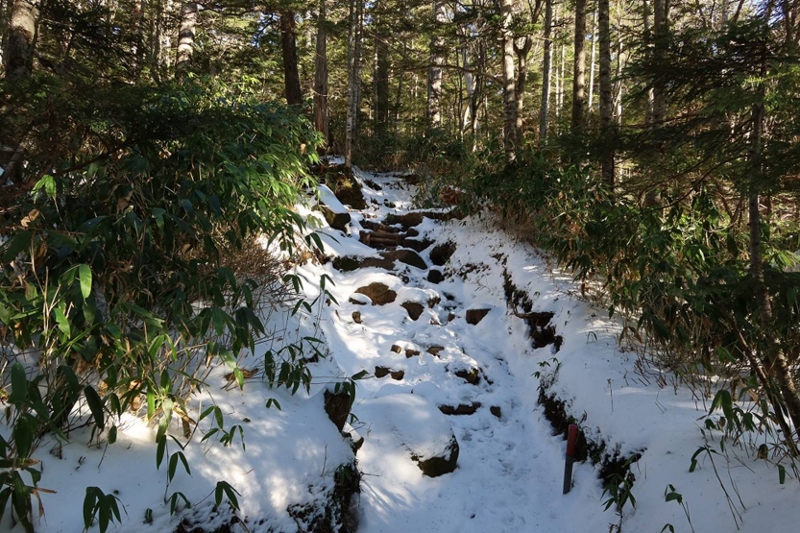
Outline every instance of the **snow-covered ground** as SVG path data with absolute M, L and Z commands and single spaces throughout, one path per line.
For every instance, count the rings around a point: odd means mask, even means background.
M 321 305 L 314 315 L 299 318 L 276 312 L 270 325 L 276 336 L 289 340 L 322 331 L 329 357 L 311 365 L 314 381 L 310 394 L 271 390 L 257 378 L 248 380 L 243 391 L 226 389 L 223 369 L 212 373 L 207 390 L 195 400 L 198 405 L 218 404 L 226 415 L 226 424 L 242 425 L 246 450 L 236 438 L 230 447 L 197 438 L 184 449 L 193 475 L 180 472 L 166 492 L 181 491 L 204 512 L 193 515 L 212 531 L 215 482 L 225 479 L 237 490 L 247 528 L 236 524 L 232 530 L 294 532 L 299 527 L 286 508 L 294 504 L 313 504 L 331 485 L 335 468 L 353 458 L 349 440 L 342 437 L 323 411 L 322 391 L 332 382 L 367 369 L 371 377 L 359 381 L 350 429 L 365 439 L 356 456 L 362 476 L 359 502 L 361 533 L 488 532 L 608 532 L 615 523 L 625 532 L 660 532 L 669 523 L 678 531 L 792 532 L 798 530 L 800 485 L 790 472 L 785 484 L 779 484 L 778 469 L 732 445 L 724 453 L 698 456 L 699 468 L 689 473 L 692 454 L 706 443 L 719 452 L 718 435 L 707 442 L 700 431 L 708 403 L 672 383 L 671 376 L 637 372 L 636 356 L 618 348 L 619 323 L 581 299 L 569 276 L 552 272 L 536 251 L 496 229 L 491 218 L 443 221 L 423 218 L 416 239 L 435 241 L 419 254 L 428 268 L 423 269 L 398 262 L 392 271 L 373 266 L 349 271 L 336 270 L 336 261 L 298 266 L 309 301 L 320 293 L 316 281 L 326 274 L 335 284 L 326 286 L 339 305 Z M 117 495 L 126 509 L 119 531 L 174 532 L 182 517 L 171 517 L 164 502 L 166 473 L 155 469 L 154 429 L 131 418 L 114 446 L 87 447 L 88 435 L 73 433 L 70 445 L 40 444 L 37 455 L 44 467 L 42 486 L 57 493 L 41 495 L 47 513 L 37 529 L 46 533 L 83 531 L 81 508 L 86 485 Z M 548 390 L 562 400 L 590 438 L 625 457 L 641 452 L 641 459 L 633 465 L 635 508 L 626 503 L 620 518 L 613 506 L 606 512 L 597 464 L 576 463 L 572 492 L 562 496 L 565 448 L 538 402 L 540 380 L 552 382 Z M 414 188 L 397 176 L 360 174 L 369 208 L 350 212 L 352 219 L 344 232 L 328 227 L 317 211 L 303 211 L 319 218 L 328 256 L 377 257 L 378 251 L 359 242 L 359 232 L 390 214 L 400 215 L 411 210 Z M 530 297 L 535 312 L 552 312 L 551 323 L 564 342 L 534 349 L 522 309 L 509 309 L 503 284 L 508 281 Z M 424 476 L 415 459 L 441 454 L 455 436 L 460 451 L 455 471 L 436 477 Z M 395 300 L 380 306 L 355 290 L 377 282 L 396 292 Z M 454 243 L 454 251 L 443 266 L 434 265 L 431 250 L 444 243 Z M 321 199 L 334 213 L 349 211 L 325 188 Z M 682 495 L 685 506 L 664 499 L 668 484 Z M 432 268 L 444 273 L 439 284 L 427 279 Z M 279 400 L 281 411 L 264 407 L 268 398 Z M 413 320 L 408 302 L 422 304 Z M 243 366 L 259 362 L 256 353 Z M 458 410 L 473 414 L 443 414 Z

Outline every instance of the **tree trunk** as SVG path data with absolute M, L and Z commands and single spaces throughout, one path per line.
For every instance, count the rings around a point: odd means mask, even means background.
M 515 87 L 516 81 L 514 71 L 514 40 L 511 27 L 512 19 L 513 0 L 502 0 L 501 9 L 502 20 L 501 33 L 503 45 L 503 66 L 502 71 L 503 81 L 504 123 L 503 137 L 506 160 L 512 162 L 515 158 L 515 151 L 517 138 L 516 127 L 517 120 L 516 113 L 516 104 Z
M 376 63 L 375 88 L 376 93 L 375 104 L 375 119 L 376 133 L 380 136 L 385 136 L 388 128 L 390 95 L 389 78 L 390 65 L 389 50 L 387 39 L 389 34 L 388 29 L 382 20 L 375 20 L 376 31 L 375 44 L 377 59 Z
M 573 134 L 579 134 L 583 131 L 585 98 L 584 92 L 585 86 L 585 49 L 586 27 L 586 0 L 576 0 L 575 11 L 574 59 L 573 92 L 572 99 L 572 115 L 571 128 Z
M 444 52 L 444 40 L 437 34 L 441 27 L 446 21 L 446 13 L 444 0 L 434 0 L 433 9 L 434 20 L 435 24 L 434 35 L 431 40 L 430 49 L 430 64 L 428 82 L 428 125 L 430 129 L 436 129 L 440 128 L 442 124 L 441 109 L 441 90 L 443 78 Z
M 666 40 L 668 37 L 668 15 L 669 5 L 667 0 L 653 0 L 653 19 L 654 53 L 657 64 L 663 64 L 664 50 L 667 44 Z M 654 124 L 659 125 L 663 123 L 666 117 L 666 104 L 664 90 L 660 83 L 653 86 L 653 103 L 652 118 Z
M 352 149 L 357 126 L 357 116 L 359 109 L 360 60 L 361 36 L 360 25 L 363 0 L 350 0 L 350 26 L 348 36 L 348 101 L 345 138 L 345 165 L 348 170 L 352 170 Z
M 320 0 L 319 11 L 317 21 L 316 50 L 315 57 L 314 102 L 314 119 L 315 129 L 322 134 L 326 146 L 330 146 L 328 116 L 328 76 L 327 53 L 326 8 L 326 0 Z
M 546 0 L 545 7 L 544 36 L 544 54 L 542 72 L 542 94 L 540 114 L 539 135 L 540 145 L 545 145 L 547 138 L 549 105 L 550 95 L 550 87 L 551 83 L 550 79 L 552 66 L 552 33 L 553 11 L 553 0 Z
M 6 66 L 5 79 L 9 81 L 21 81 L 29 78 L 32 72 L 32 63 L 39 13 L 39 5 L 38 0 L 16 0 L 12 2 L 8 37 L 5 50 L 5 60 Z
M 295 13 L 292 11 L 285 11 L 280 13 L 281 46 L 283 63 L 285 95 L 288 105 L 302 105 L 302 93 L 299 76 L 297 51 L 296 42 L 296 32 Z
M 596 8 L 593 12 L 592 35 L 592 42 L 590 58 L 590 67 L 588 99 L 588 107 L 590 114 L 593 106 L 594 96 L 595 74 L 596 53 L 597 43 L 597 33 L 598 29 L 597 24 L 597 12 Z
M 598 0 L 599 36 L 599 61 L 600 69 L 599 73 L 600 95 L 600 119 L 601 135 L 605 142 L 606 147 L 602 156 L 601 167 L 602 179 L 609 189 L 613 191 L 615 178 L 614 159 L 614 152 L 608 141 L 612 133 L 613 123 L 613 90 L 611 78 L 611 40 L 610 31 L 609 0 Z
M 517 57 L 517 76 L 515 93 L 516 101 L 516 124 L 515 128 L 517 136 L 516 142 L 519 147 L 523 146 L 524 140 L 524 96 L 526 88 L 528 65 L 527 61 L 529 53 L 534 41 L 531 36 L 525 36 L 522 47 L 513 46 Z
M 183 2 L 181 10 L 181 19 L 179 31 L 179 40 L 177 53 L 176 76 L 181 77 L 185 75 L 191 63 L 196 29 L 198 10 L 198 2 Z

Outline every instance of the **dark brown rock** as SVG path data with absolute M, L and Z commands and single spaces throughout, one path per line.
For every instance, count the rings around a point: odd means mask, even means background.
M 351 397 L 342 390 L 338 392 L 332 392 L 327 389 L 324 393 L 324 406 L 330 420 L 336 425 L 337 429 L 341 432 L 350 413 L 351 405 Z
M 441 412 L 446 415 L 472 415 L 483 405 L 479 402 L 473 402 L 470 404 L 459 404 L 458 406 L 442 405 L 437 406 Z
M 441 266 L 445 265 L 456 250 L 456 244 L 449 240 L 448 242 L 437 245 L 431 250 L 430 255 L 431 260 L 434 265 Z
M 454 434 L 444 453 L 440 456 L 428 458 L 420 458 L 412 455 L 412 460 L 417 461 L 419 467 L 423 474 L 430 477 L 437 477 L 452 472 L 456 469 L 460 448 Z
M 416 239 L 407 237 L 402 240 L 402 246 L 413 249 L 417 252 L 420 252 L 428 248 L 434 242 L 427 239 Z
M 402 348 L 400 346 L 396 345 L 392 345 L 390 349 L 393 353 L 399 354 L 402 352 Z
M 409 358 L 420 355 L 420 351 L 412 349 L 406 349 L 405 354 L 406 358 Z
M 476 325 L 489 313 L 490 309 L 470 309 L 466 311 L 466 319 L 467 323 L 472 325 Z
M 351 221 L 351 215 L 348 213 L 334 213 L 331 209 L 324 205 L 322 205 L 321 210 L 326 220 L 331 227 L 339 230 L 346 231 L 347 226 Z
M 384 305 L 395 301 L 397 294 L 395 291 L 389 289 L 387 285 L 379 282 L 373 282 L 366 286 L 360 288 L 356 290 L 356 293 L 363 294 L 369 297 L 374 305 Z
M 401 306 L 406 309 L 410 318 L 415 321 L 419 318 L 424 310 L 424 306 L 421 303 L 408 301 L 402 303 Z
M 362 320 L 360 311 L 354 311 L 352 314 L 352 318 L 355 323 L 357 324 L 361 324 Z
M 404 370 L 393 370 L 387 367 L 381 366 L 376 366 L 374 374 L 376 378 L 382 378 L 389 375 L 394 379 L 399 381 L 403 379 L 404 375 Z
M 467 382 L 473 385 L 479 385 L 481 378 L 479 368 L 474 368 L 456 370 L 454 373 L 456 376 L 463 379 Z
M 438 357 L 438 354 L 445 348 L 442 346 L 437 345 L 433 345 L 427 348 L 427 353 Z
M 502 414 L 501 407 L 497 406 L 491 406 L 490 409 L 491 414 L 495 416 L 495 417 L 499 419 L 502 418 Z
M 426 270 L 428 267 L 426 262 L 415 251 L 408 249 L 397 249 L 393 250 L 380 252 L 381 257 L 388 260 L 398 261 L 422 270 Z

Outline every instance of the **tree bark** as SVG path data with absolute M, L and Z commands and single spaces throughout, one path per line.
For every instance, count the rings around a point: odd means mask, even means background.
M 653 25 L 654 47 L 655 60 L 657 64 L 663 64 L 664 51 L 667 44 L 666 40 L 668 37 L 668 15 L 669 5 L 667 0 L 653 0 Z M 659 125 L 663 123 L 666 117 L 666 102 L 664 92 L 664 88 L 659 82 L 653 86 L 653 99 L 652 120 L 655 125 Z
M 553 0 L 546 0 L 545 7 L 544 36 L 544 53 L 542 71 L 542 93 L 540 114 L 539 135 L 540 145 L 544 145 L 547 141 L 548 119 L 551 80 L 550 80 L 552 65 L 552 33 L 553 11 Z
M 194 43 L 196 32 L 196 28 L 199 2 L 183 2 L 181 10 L 181 19 L 179 31 L 179 40 L 177 53 L 176 74 L 177 77 L 183 77 L 187 72 L 192 60 Z
M 608 141 L 612 133 L 613 123 L 613 90 L 611 78 L 611 44 L 609 6 L 609 0 L 598 0 L 599 36 L 599 59 L 600 69 L 599 73 L 600 95 L 600 119 L 601 135 L 605 142 L 605 148 L 602 155 L 601 168 L 602 180 L 612 192 L 615 179 L 614 158 L 614 152 Z
M 516 81 L 514 72 L 515 68 L 514 61 L 514 40 L 511 26 L 513 11 L 513 0 L 502 0 L 501 9 L 502 22 L 501 33 L 503 48 L 503 61 L 502 65 L 504 114 L 504 128 L 503 133 L 506 161 L 514 161 L 516 154 L 516 144 L 517 140 L 516 125 L 517 121 L 516 112 Z
M 588 107 L 590 114 L 592 109 L 594 100 L 595 72 L 595 68 L 597 47 L 597 34 L 598 30 L 597 21 L 597 12 L 596 8 L 593 12 L 592 25 L 592 41 L 590 57 L 590 68 L 588 98 Z
M 528 65 L 527 58 L 534 41 L 531 36 L 525 36 L 522 47 L 513 46 L 517 57 L 517 76 L 515 92 L 516 102 L 516 124 L 515 128 L 517 137 L 516 142 L 519 147 L 523 146 L 524 140 L 524 98 L 527 80 Z
M 347 171 L 352 171 L 352 149 L 356 132 L 359 107 L 360 64 L 361 42 L 361 15 L 363 0 L 350 0 L 350 25 L 348 37 L 348 101 L 345 137 L 345 164 Z
M 298 67 L 298 60 L 296 42 L 296 32 L 295 13 L 292 11 L 285 11 L 280 13 L 281 44 L 284 76 L 285 97 L 289 106 L 301 105 L 303 100 Z
M 375 43 L 376 53 L 377 59 L 376 63 L 375 86 L 376 95 L 375 102 L 375 119 L 376 133 L 380 136 L 385 136 L 388 128 L 390 99 L 389 74 L 390 66 L 389 49 L 387 39 L 389 34 L 388 29 L 382 19 L 376 18 L 381 15 L 376 15 L 375 26 L 376 30 Z
M 5 52 L 5 60 L 6 66 L 5 79 L 9 81 L 19 81 L 27 79 L 31 76 L 33 55 L 37 30 L 37 24 L 39 16 L 39 5 L 38 0 L 14 0 L 11 6 L 9 30 Z
M 583 131 L 584 118 L 585 96 L 584 92 L 585 86 L 585 49 L 586 27 L 586 0 L 576 0 L 575 15 L 574 56 L 574 64 L 571 129 L 573 134 L 579 134 Z
M 315 59 L 314 102 L 313 106 L 314 112 L 314 119 L 315 129 L 322 134 L 326 146 L 330 146 L 328 116 L 328 76 L 327 53 L 326 6 L 326 0 L 320 0 L 319 10 L 317 20 L 317 27 Z
M 444 0 L 434 0 L 433 7 L 433 13 L 435 26 L 434 35 L 431 40 L 430 49 L 430 64 L 428 80 L 428 121 L 429 129 L 435 129 L 440 128 L 442 124 L 441 109 L 441 90 L 443 78 L 443 66 L 445 61 L 444 54 L 444 41 L 438 34 L 439 29 L 446 21 L 446 13 Z

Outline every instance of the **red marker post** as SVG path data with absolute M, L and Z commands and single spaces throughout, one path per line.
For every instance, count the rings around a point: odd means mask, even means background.
M 570 492 L 572 483 L 572 477 L 573 465 L 575 461 L 575 454 L 577 442 L 578 428 L 577 424 L 570 424 L 568 431 L 568 436 L 566 452 L 563 494 L 565 495 Z

